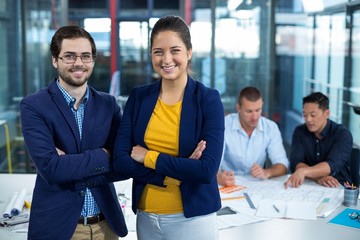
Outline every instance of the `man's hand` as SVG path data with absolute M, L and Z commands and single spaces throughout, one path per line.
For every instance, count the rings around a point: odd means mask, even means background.
M 196 148 L 193 152 L 189 158 L 198 159 L 202 156 L 202 152 L 205 150 L 206 146 L 206 141 L 202 140 L 198 143 L 198 144 Z
M 146 155 L 148 151 L 147 149 L 140 146 L 141 145 L 137 145 L 132 148 L 131 157 L 136 161 L 140 163 L 144 163 L 145 155 Z
M 305 178 L 304 169 L 300 168 L 299 168 L 292 174 L 284 184 L 285 189 L 289 187 L 289 186 L 294 187 L 298 187 L 303 184 Z
M 340 184 L 337 179 L 332 176 L 327 176 L 319 178 L 316 182 L 321 185 L 327 187 L 335 188 L 339 186 Z
M 235 184 L 235 176 L 233 171 L 229 171 L 221 170 L 217 173 L 217 178 L 218 184 L 224 186 L 228 187 L 236 185 Z
M 260 164 L 255 163 L 254 164 L 250 170 L 251 175 L 256 178 L 264 179 L 268 179 L 270 176 L 270 174 L 263 168 L 259 165 Z

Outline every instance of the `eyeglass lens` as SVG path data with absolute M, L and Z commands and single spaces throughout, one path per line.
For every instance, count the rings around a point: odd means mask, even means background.
M 74 54 L 65 54 L 61 57 L 58 57 L 65 63 L 75 63 L 78 57 L 80 58 L 83 63 L 89 63 L 93 61 L 93 55 L 91 54 L 82 54 L 79 56 L 78 56 Z
M 353 219 L 358 219 L 359 222 L 360 220 L 360 214 L 357 212 L 351 212 L 353 213 L 349 214 L 350 218 Z

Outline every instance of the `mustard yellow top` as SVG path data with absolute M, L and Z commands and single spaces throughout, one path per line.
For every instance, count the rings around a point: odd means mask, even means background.
M 149 168 L 155 169 L 157 158 L 160 152 L 174 156 L 178 156 L 179 136 L 180 117 L 182 104 L 181 101 L 173 105 L 168 105 L 159 98 L 155 107 L 147 127 L 144 138 L 146 144 L 149 150 L 145 157 L 144 165 Z M 166 177 L 163 184 L 167 186 L 166 188 L 156 186 L 148 183 L 145 187 L 140 200 L 138 208 L 144 211 L 159 214 L 171 214 L 183 212 L 183 209 L 181 195 L 179 187 L 181 181 L 168 177 Z

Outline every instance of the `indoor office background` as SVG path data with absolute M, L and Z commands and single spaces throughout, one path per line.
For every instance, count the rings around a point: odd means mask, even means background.
M 249 85 L 256 86 L 263 92 L 264 104 L 263 114 L 278 123 L 287 148 L 291 147 L 291 137 L 294 127 L 302 122 L 302 97 L 313 91 L 322 91 L 330 97 L 331 118 L 346 125 L 352 131 L 355 145 L 360 145 L 360 116 L 353 111 L 360 103 L 360 1 L 333 0 L 134 0 L 0 0 L 0 141 L 0 172 L 36 172 L 24 146 L 19 119 L 19 102 L 23 97 L 44 87 L 56 76 L 51 61 L 49 43 L 54 32 L 62 25 L 75 24 L 84 27 L 94 36 L 98 49 L 98 54 L 94 71 L 89 83 L 98 90 L 109 92 L 112 79 L 119 82 L 116 88 L 119 104 L 123 104 L 132 87 L 152 82 L 156 79 L 151 64 L 149 54 L 149 35 L 155 21 L 163 15 L 174 14 L 182 16 L 190 26 L 193 45 L 192 71 L 195 78 L 220 92 L 226 112 L 234 112 L 237 95 L 240 89 Z

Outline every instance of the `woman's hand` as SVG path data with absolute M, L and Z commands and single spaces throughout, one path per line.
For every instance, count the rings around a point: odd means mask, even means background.
M 136 161 L 140 163 L 144 163 L 145 155 L 147 154 L 148 150 L 145 148 L 139 145 L 137 145 L 132 148 L 131 157 Z
M 206 146 L 206 141 L 202 140 L 198 143 L 198 144 L 196 148 L 193 152 L 189 158 L 198 159 L 202 156 L 202 152 L 205 150 Z

